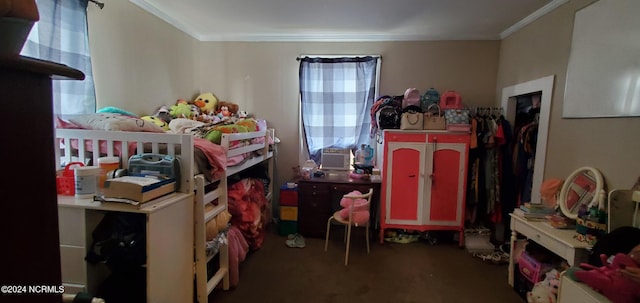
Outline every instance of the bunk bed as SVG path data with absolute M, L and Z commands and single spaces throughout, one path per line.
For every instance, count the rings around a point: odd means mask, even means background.
M 228 191 L 230 178 L 258 165 L 264 165 L 271 180 L 264 190 L 266 194 L 264 198 L 270 205 L 273 192 L 274 155 L 276 148 L 274 142 L 276 132 L 272 129 L 265 129 L 244 133 L 222 134 L 219 145 L 225 153 L 222 158 L 210 155 L 201 147 L 208 144 L 192 134 L 179 134 L 129 131 L 115 131 L 56 128 L 56 167 L 63 168 L 65 164 L 80 160 L 89 164 L 98 163 L 98 157 L 120 156 L 122 168 L 127 169 L 127 159 L 133 155 L 145 153 L 164 154 L 175 156 L 179 161 L 179 171 L 178 192 L 170 195 L 189 195 L 188 200 L 191 204 L 192 215 L 189 220 L 180 220 L 175 224 L 190 225 L 187 229 L 192 231 L 192 235 L 183 235 L 187 239 L 192 239 L 191 254 L 192 261 L 187 270 L 182 264 L 176 271 L 182 272 L 186 270 L 191 271 L 191 296 L 195 292 L 198 302 L 207 302 L 208 295 L 221 284 L 221 288 L 227 290 L 234 283 L 230 273 L 237 273 L 237 263 L 230 262 L 229 239 L 219 239 L 236 233 L 231 225 L 228 230 L 221 230 L 214 241 L 207 240 L 207 225 L 229 209 Z M 114 211 L 150 212 L 163 207 L 163 203 L 144 203 L 137 206 L 114 202 L 77 201 L 71 197 L 59 196 L 59 207 L 86 207 L 99 210 Z M 166 282 L 152 282 L 153 275 L 147 272 L 147 301 L 152 303 L 152 298 L 158 298 L 158 293 L 166 295 L 184 292 L 184 290 L 176 291 Z M 162 261 L 157 255 L 164 257 L 172 253 L 159 253 L 148 243 L 147 253 L 154 256 L 154 269 L 163 266 Z M 235 162 L 233 166 L 227 166 L 226 159 L 236 158 L 240 155 L 244 155 L 243 160 Z M 213 275 L 207 273 L 207 267 L 215 267 Z M 216 267 L 210 264 L 216 255 L 218 261 Z M 271 207 L 267 204 L 265 214 L 270 214 Z M 84 275 L 87 284 L 94 278 Z M 148 224 L 148 228 L 153 228 L 159 224 Z M 65 230 L 61 229 L 61 240 Z M 147 235 L 154 233 L 147 229 Z M 183 230 L 186 226 L 181 226 L 178 230 Z M 214 242 L 222 245 L 210 245 Z M 246 144 L 237 145 L 238 141 Z M 169 200 L 163 197 L 158 200 Z M 152 267 L 147 264 L 148 271 Z M 91 290 L 91 286 L 84 289 Z

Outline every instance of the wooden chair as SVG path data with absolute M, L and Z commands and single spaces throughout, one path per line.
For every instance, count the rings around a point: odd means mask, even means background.
M 358 227 L 359 226 L 363 226 L 354 221 L 354 208 L 358 208 L 358 210 L 365 210 L 368 212 L 370 208 L 371 199 L 373 192 L 373 188 L 370 189 L 368 193 L 359 195 L 353 195 L 347 194 L 342 197 L 350 200 L 348 211 L 348 218 L 344 219 L 340 211 L 337 211 L 328 219 L 327 224 L 325 244 L 325 253 L 327 250 L 332 220 L 345 226 L 345 236 L 344 241 L 346 242 L 345 265 L 346 267 L 348 264 L 351 232 L 352 226 Z M 364 225 L 366 237 L 367 253 L 370 253 L 369 238 L 369 218 Z M 355 205 L 355 204 L 358 199 L 365 199 L 367 203 Z

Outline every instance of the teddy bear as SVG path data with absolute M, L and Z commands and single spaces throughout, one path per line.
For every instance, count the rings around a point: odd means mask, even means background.
M 225 101 L 219 101 L 218 104 L 218 108 L 216 112 L 216 114 L 219 118 L 230 117 L 235 116 L 239 109 L 239 107 L 237 104 Z

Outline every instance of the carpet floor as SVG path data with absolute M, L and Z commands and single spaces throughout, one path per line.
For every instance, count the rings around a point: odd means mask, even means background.
M 345 249 L 343 229 L 336 226 L 332 228 L 328 251 L 324 252 L 324 239 L 305 238 L 306 248 L 290 248 L 285 245 L 286 237 L 278 235 L 274 226 L 269 226 L 262 249 L 249 254 L 244 262 L 240 264 L 240 279 L 238 285 L 227 291 L 216 289 L 209 295 L 209 302 L 379 302 L 425 302 L 520 303 L 525 302 L 507 283 L 508 265 L 500 265 L 482 261 L 472 255 L 452 241 L 438 241 L 435 245 L 420 241 L 407 244 L 386 243 L 381 245 L 378 241 L 372 241 L 370 255 L 366 251 L 364 230 L 358 229 L 352 233 L 351 249 L 348 266 L 344 265 Z

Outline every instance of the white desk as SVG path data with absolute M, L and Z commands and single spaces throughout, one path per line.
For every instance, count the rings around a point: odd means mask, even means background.
M 592 247 L 583 242 L 578 241 L 573 237 L 575 233 L 575 229 L 556 229 L 546 222 L 529 221 L 521 216 L 510 214 L 511 218 L 511 250 L 508 271 L 509 269 L 508 281 L 509 285 L 513 287 L 514 283 L 514 271 L 515 257 L 513 253 L 514 246 L 518 233 L 539 244 L 564 259 L 571 265 L 578 264 L 581 262 L 586 262 L 588 258 L 588 250 Z
M 99 285 L 107 276 L 109 272 L 104 264 L 91 265 L 83 259 L 92 241 L 92 232 L 106 212 L 113 211 L 145 214 L 147 220 L 146 227 L 147 261 L 146 265 L 147 287 L 147 302 L 154 303 L 192 302 L 193 298 L 193 251 L 194 231 L 193 194 L 171 193 L 139 207 L 127 204 L 94 202 L 90 200 L 79 200 L 71 196 L 58 196 L 58 208 L 62 282 L 66 292 L 73 294 L 82 291 L 87 291 L 95 295 Z

